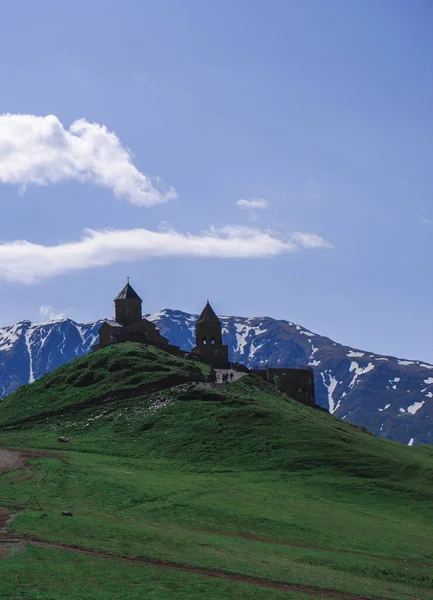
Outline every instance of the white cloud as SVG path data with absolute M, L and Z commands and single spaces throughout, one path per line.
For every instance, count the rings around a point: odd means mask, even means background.
M 173 188 L 165 189 L 162 181 L 157 177 L 154 182 L 133 165 L 131 152 L 123 146 L 115 133 L 111 132 L 103 125 L 88 122 L 84 119 L 74 121 L 68 130 L 55 115 L 49 115 L 44 117 L 31 115 L 13 114 L 1 114 L 0 119 L 0 182 L 19 185 L 21 193 L 28 184 L 46 185 L 64 180 L 88 181 L 113 191 L 116 196 L 126 198 L 130 203 L 141 206 L 149 206 L 164 202 L 177 196 Z
M 291 239 L 298 247 L 307 248 L 317 248 L 322 247 L 331 248 L 333 244 L 331 244 L 316 234 L 296 232 L 291 235 Z
M 298 232 L 282 239 L 272 232 L 241 226 L 229 226 L 218 229 L 213 227 L 199 235 L 179 233 L 173 230 L 153 231 L 143 229 L 98 231 L 86 229 L 83 236 L 79 241 L 51 246 L 46 246 L 22 240 L 0 243 L 0 279 L 30 283 L 72 271 L 107 265 L 120 262 L 153 257 L 186 256 L 218 258 L 247 258 L 270 257 L 296 251 L 305 248 L 332 247 L 329 243 L 318 235 Z
M 56 310 L 52 305 L 42 305 L 39 309 L 39 314 L 42 319 L 50 321 L 55 321 L 67 318 L 69 312 L 73 310 L 69 308 L 63 311 Z
M 261 210 L 269 208 L 270 204 L 266 199 L 260 198 L 255 198 L 251 199 L 239 199 L 236 203 L 239 208 L 243 209 L 252 210 L 261 209 Z
M 422 218 L 421 221 L 423 224 L 432 224 L 433 222 L 433 220 L 428 218 Z

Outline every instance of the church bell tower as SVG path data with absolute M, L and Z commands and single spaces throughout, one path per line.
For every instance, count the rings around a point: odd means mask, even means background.
M 129 283 L 129 277 L 128 282 L 114 300 L 115 306 L 115 321 L 123 326 L 127 326 L 142 319 L 142 300 Z
M 228 358 L 228 346 L 222 343 L 222 326 L 221 322 L 208 301 L 206 305 L 199 317 L 196 323 L 195 333 L 196 335 L 196 344 L 193 353 L 199 355 L 201 359 L 212 364 L 218 368 L 228 368 L 229 363 Z

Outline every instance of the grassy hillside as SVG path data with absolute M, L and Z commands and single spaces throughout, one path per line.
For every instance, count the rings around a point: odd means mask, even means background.
M 179 565 L 241 574 L 274 582 L 265 589 L 252 582 L 217 581 L 179 569 L 182 586 L 175 586 L 172 572 L 155 571 L 156 567 L 115 562 L 108 569 L 106 558 L 89 557 L 83 570 L 82 556 L 72 563 L 62 548 L 33 548 L 0 561 L 0 591 L 9 594 L 23 592 L 21 572 L 26 572 L 25 592 L 30 595 L 43 578 L 44 599 L 83 598 L 82 589 L 90 586 L 89 598 L 113 598 L 111 576 L 102 575 L 111 569 L 132 583 L 128 591 L 118 589 L 114 598 L 199 598 L 201 593 L 217 598 L 275 598 L 338 597 L 333 590 L 382 598 L 433 600 L 433 554 L 430 517 L 433 506 L 433 449 L 429 447 L 409 448 L 373 436 L 326 413 L 300 405 L 252 375 L 226 385 L 203 384 L 206 366 L 171 357 L 158 350 L 125 343 L 84 357 L 17 391 L 0 405 L 0 442 L 3 446 L 61 450 L 65 458 L 37 458 L 28 470 L 1 475 L 2 506 L 16 507 L 35 495 L 48 516 L 43 519 L 32 503 L 10 525 L 17 532 L 53 543 L 79 546 L 88 550 L 169 561 Z M 64 597 L 59 590 L 66 576 L 70 580 Z M 58 435 L 68 436 L 70 443 L 59 446 Z M 72 518 L 61 515 L 65 509 L 74 513 Z M 294 587 L 282 591 L 281 582 Z M 53 555 L 61 566 L 53 568 Z M 83 374 L 89 383 L 81 386 Z
M 188 381 L 202 381 L 209 368 L 200 363 L 178 358 L 151 346 L 144 347 L 139 344 L 126 343 L 107 347 L 97 352 L 79 358 L 46 375 L 30 385 L 24 385 L 0 403 L 0 425 L 13 423 L 48 413 L 66 413 L 71 409 L 83 408 L 87 403 L 93 406 L 113 398 L 121 398 L 131 396 L 140 391 L 149 391 Z

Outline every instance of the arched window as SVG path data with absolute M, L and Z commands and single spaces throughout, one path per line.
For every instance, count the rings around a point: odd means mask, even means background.
M 206 345 L 207 341 L 206 338 L 202 338 L 202 345 Z
M 211 344 L 215 344 L 216 342 L 215 343 L 215 339 L 213 336 L 211 339 Z

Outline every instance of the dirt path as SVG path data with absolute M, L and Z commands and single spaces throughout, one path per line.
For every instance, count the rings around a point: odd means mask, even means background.
M 405 565 L 428 567 L 433 567 L 433 563 L 429 560 L 407 558 L 383 555 L 354 550 L 321 546 L 315 545 L 310 543 L 297 541 L 271 538 L 265 536 L 259 537 L 252 534 L 240 533 L 233 533 L 217 530 L 198 528 L 191 528 L 190 530 L 200 533 L 227 538 L 242 539 L 254 542 L 285 546 L 293 548 L 301 548 L 343 554 L 348 554 L 358 556 L 369 557 L 380 560 L 401 563 Z
M 26 543 L 37 547 L 48 548 L 71 552 L 102 558 L 112 559 L 125 562 L 187 572 L 215 578 L 245 583 L 271 589 L 301 592 L 307 595 L 332 600 L 389 600 L 383 597 L 375 596 L 376 597 L 362 595 L 305 585 L 287 583 L 217 569 L 205 568 L 193 565 L 173 562 L 155 558 L 151 558 L 133 555 L 126 555 L 109 552 L 102 552 L 79 546 L 61 543 L 48 542 L 35 537 L 25 537 Z
M 217 383 L 223 383 L 222 379 L 223 373 L 229 373 L 227 374 L 233 373 L 233 379 L 229 378 L 228 383 L 233 382 L 243 377 L 248 374 L 242 371 L 237 371 L 230 369 L 215 369 L 216 374 L 217 378 Z
M 28 459 L 24 455 L 22 451 L 18 450 L 14 450 L 4 449 L 0 448 L 0 474 L 15 470 L 22 469 L 26 464 Z
M 63 462 L 67 462 L 67 457 L 62 454 L 50 451 L 34 450 L 12 449 L 0 448 L 0 474 L 20 469 L 24 469 L 27 465 L 27 462 L 32 459 L 42 457 L 55 458 L 59 459 Z
M 193 565 L 173 562 L 160 559 L 140 556 L 119 554 L 99 551 L 76 545 L 58 542 L 50 542 L 31 536 L 23 536 L 22 541 L 27 544 L 44 548 L 49 548 L 103 558 L 112 559 L 132 563 L 198 574 L 204 576 L 245 583 L 271 589 L 299 592 L 315 597 L 332 600 L 388 600 L 378 596 L 374 597 L 327 589 L 306 585 L 286 583 L 254 576 L 244 575 L 218 569 L 205 568 Z M 64 455 L 47 451 L 18 450 L 0 448 L 0 474 L 11 471 L 25 468 L 29 459 L 40 457 L 51 457 L 58 458 L 64 462 L 68 459 Z M 0 537 L 5 536 L 7 528 L 13 516 L 8 509 L 0 507 Z M 0 550 L 0 558 L 7 554 L 5 545 Z

